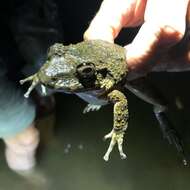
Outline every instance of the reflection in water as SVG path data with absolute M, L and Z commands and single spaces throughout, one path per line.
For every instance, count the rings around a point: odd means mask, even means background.
M 42 189 L 48 189 L 46 188 L 50 187 L 51 183 L 49 182 L 52 180 L 48 179 L 48 178 L 43 172 L 36 169 L 32 169 L 34 170 L 24 171 L 17 171 L 17 174 L 21 176 L 25 180 L 26 180 L 27 183 L 29 183 L 29 185 Z

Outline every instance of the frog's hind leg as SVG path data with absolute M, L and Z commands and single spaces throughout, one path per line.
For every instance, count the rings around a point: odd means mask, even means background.
M 106 153 L 105 154 L 103 158 L 106 162 L 107 160 L 108 162 L 110 154 L 112 151 L 117 141 L 115 140 L 117 139 L 112 138 L 108 148 Z M 106 137 L 107 136 L 107 138 L 110 138 L 112 137 L 110 135 L 109 137 L 107 135 L 105 136 L 104 139 L 106 139 Z M 108 135 L 111 134 L 113 134 L 111 131 Z
M 108 100 L 114 104 L 114 124 L 113 128 L 111 132 L 104 136 L 104 140 L 105 139 L 111 138 L 110 144 L 103 158 L 104 158 L 105 162 L 109 160 L 109 156 L 113 149 L 116 143 L 117 143 L 121 159 L 125 159 L 126 157 L 126 156 L 123 151 L 123 140 L 125 132 L 127 128 L 128 122 L 128 103 L 126 98 L 124 94 L 121 92 L 117 90 L 114 90 L 108 94 Z
M 121 138 L 117 139 L 119 140 L 115 139 L 115 136 L 113 139 L 112 136 L 114 132 L 114 130 L 111 131 L 111 132 L 104 136 L 104 140 L 109 139 L 107 138 L 112 138 L 111 141 L 108 149 L 105 155 L 104 156 L 104 160 L 107 161 L 109 160 L 109 156 L 113 149 L 113 148 L 117 142 L 119 152 L 120 154 L 121 159 L 126 159 L 126 155 L 123 151 L 123 141 L 124 133 L 120 134 Z M 126 130 L 125 128 L 124 130 Z
M 125 153 L 123 151 L 123 145 L 122 147 L 123 141 L 123 137 L 117 141 L 118 147 L 118 148 L 120 155 L 121 159 L 126 159 L 127 157 Z
M 182 141 L 177 132 L 173 127 L 172 124 L 168 118 L 166 114 L 166 113 L 168 109 L 167 105 L 164 99 L 155 87 L 150 84 L 149 83 L 145 78 L 141 78 L 126 84 L 126 88 L 136 95 L 136 96 L 149 103 L 153 105 L 153 110 L 156 117 L 159 123 L 160 128 L 163 134 L 164 138 L 166 138 L 170 144 L 173 144 L 176 148 L 179 154 L 181 155 L 183 162 L 184 165 L 187 165 L 187 160 L 185 155 Z

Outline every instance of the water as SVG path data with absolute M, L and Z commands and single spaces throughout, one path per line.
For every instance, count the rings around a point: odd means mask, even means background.
M 130 116 L 129 127 L 126 133 L 124 144 L 124 150 L 127 155 L 127 160 L 121 160 L 116 147 L 111 155 L 109 162 L 105 162 L 102 158 L 110 141 L 103 142 L 102 137 L 111 130 L 112 124 L 112 106 L 103 107 L 100 111 L 86 114 L 82 114 L 82 110 L 86 104 L 77 98 L 70 95 L 57 95 L 57 109 L 55 114 L 37 122 L 37 127 L 41 130 L 42 136 L 41 145 L 38 152 L 38 162 L 36 174 L 38 176 L 33 180 L 29 180 L 10 171 L 6 165 L 3 154 L 3 145 L 1 146 L 0 169 L 0 190 L 8 190 L 12 189 L 17 190 L 40 190 L 44 189 L 48 190 L 95 190 L 99 189 L 106 190 L 161 190 L 174 190 L 189 189 L 190 184 L 189 180 L 190 176 L 190 169 L 183 166 L 180 158 L 173 147 L 168 145 L 167 141 L 163 139 L 157 123 L 152 112 L 152 107 L 129 93 L 128 96 L 130 112 Z M 178 101 L 183 100 L 183 108 L 178 112 L 174 105 L 172 113 L 170 111 L 170 117 L 183 138 L 187 148 L 190 153 L 190 128 L 189 130 L 190 123 L 188 98 L 190 94 L 184 85 L 177 88 L 175 80 L 171 77 L 161 85 L 163 91 L 167 90 L 167 97 L 171 96 L 170 101 L 172 102 L 175 98 L 176 93 L 178 96 Z M 183 76 L 181 85 L 186 81 Z M 168 82 L 173 82 L 171 87 Z M 164 75 L 161 81 L 165 81 Z M 156 81 L 157 77 L 152 79 Z

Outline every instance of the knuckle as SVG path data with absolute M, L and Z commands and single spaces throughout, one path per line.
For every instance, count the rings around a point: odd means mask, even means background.
M 18 139 L 17 143 L 21 146 L 37 146 L 39 142 L 39 131 L 35 128 L 33 128 L 31 132 L 29 134 L 25 135 L 21 136 L 23 137 L 18 138 Z
M 167 36 L 169 37 L 173 37 L 174 40 L 178 41 L 182 39 L 184 35 L 185 31 L 185 27 L 179 26 L 172 24 L 165 24 L 161 26 L 160 27 L 161 34 L 162 32 L 167 38 Z

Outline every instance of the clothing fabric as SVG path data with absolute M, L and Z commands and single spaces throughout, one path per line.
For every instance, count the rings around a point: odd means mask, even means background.
M 5 138 L 13 136 L 16 134 L 21 132 L 30 125 L 33 121 L 35 117 L 35 107 L 31 100 L 24 98 L 22 90 L 13 83 L 9 81 L 6 77 L 2 76 L 0 76 L 0 136 L 1 138 Z

